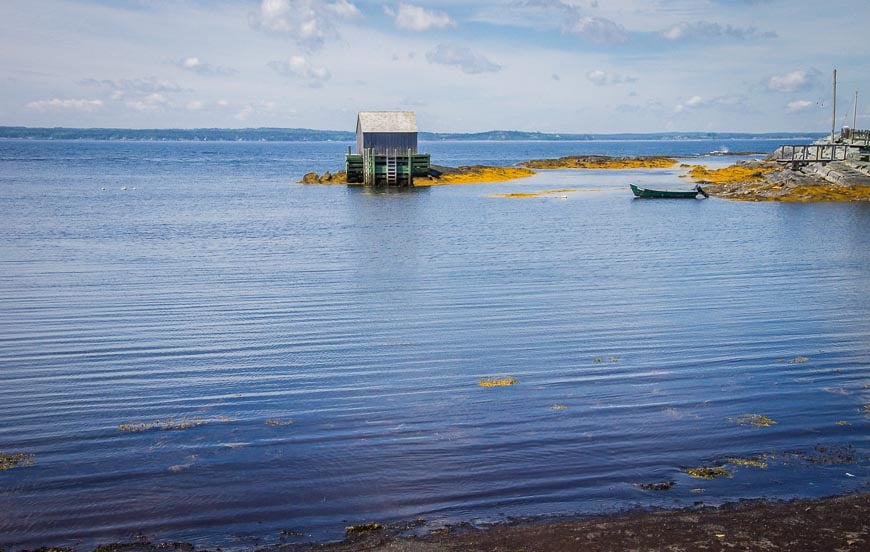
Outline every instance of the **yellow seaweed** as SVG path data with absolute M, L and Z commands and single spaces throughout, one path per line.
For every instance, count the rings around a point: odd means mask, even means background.
M 219 417 L 211 419 L 204 419 L 196 417 L 194 418 L 184 418 L 157 420 L 149 422 L 132 422 L 119 424 L 118 428 L 121 431 L 133 433 L 159 429 L 160 430 L 181 430 L 190 429 L 216 421 L 227 422 L 231 418 L 223 417 Z
M 756 427 L 768 427 L 776 424 L 777 422 L 764 415 L 756 414 L 744 414 L 735 418 L 727 418 L 727 420 L 742 425 L 746 425 Z
M 15 453 L 7 454 L 0 451 L 0 471 L 3 471 L 20 467 L 26 467 L 34 465 L 33 455 L 26 453 Z
M 761 459 L 749 458 L 732 457 L 727 459 L 728 463 L 733 465 L 745 467 L 749 467 L 761 469 L 766 469 L 768 466 L 767 462 Z
M 314 172 L 306 173 L 299 182 L 302 184 L 347 184 L 347 176 L 345 171 L 337 171 L 333 173 L 326 171 L 322 176 Z
M 268 426 L 272 426 L 276 427 L 287 426 L 291 425 L 295 423 L 293 420 L 270 419 L 265 421 L 264 424 Z
M 690 476 L 701 479 L 714 479 L 720 477 L 733 477 L 729 471 L 720 466 L 704 467 L 692 468 L 686 468 L 684 471 Z
M 370 533 L 374 532 L 383 531 L 386 527 L 382 524 L 375 522 L 368 523 L 348 526 L 345 530 L 347 535 L 357 535 Z
M 760 182 L 764 180 L 764 175 L 779 169 L 772 166 L 757 166 L 733 165 L 718 169 L 710 169 L 704 166 L 699 165 L 695 165 L 690 168 L 688 175 L 693 179 L 702 183 L 722 184 L 727 183 L 750 182 Z
M 642 169 L 669 168 L 677 163 L 676 159 L 664 157 L 612 157 L 592 155 L 588 156 L 568 156 L 557 159 L 548 159 L 532 160 L 522 163 L 521 166 L 538 169 L 588 169 L 611 170 Z
M 486 183 L 499 182 L 528 177 L 537 174 L 533 170 L 521 167 L 494 167 L 475 165 L 473 166 L 461 166 L 453 171 L 444 173 L 438 176 L 432 176 L 427 179 L 415 179 L 414 186 L 425 186 L 452 185 Z
M 519 382 L 516 378 L 509 376 L 504 377 L 486 378 L 479 378 L 478 386 L 486 388 L 497 387 L 502 387 L 515 385 L 519 383 Z
M 566 194 L 572 192 L 576 192 L 581 191 L 576 189 L 553 189 L 551 190 L 543 190 L 531 192 L 496 193 L 487 195 L 488 197 L 501 198 L 521 199 L 528 198 L 537 198 L 550 196 L 558 194 Z

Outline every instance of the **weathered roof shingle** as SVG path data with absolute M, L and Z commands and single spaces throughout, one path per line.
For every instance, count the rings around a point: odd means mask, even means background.
M 415 116 L 415 112 L 397 112 L 380 111 L 378 112 L 359 112 L 358 117 L 360 128 L 364 133 L 377 132 L 377 133 L 394 132 L 399 133 L 418 132 Z

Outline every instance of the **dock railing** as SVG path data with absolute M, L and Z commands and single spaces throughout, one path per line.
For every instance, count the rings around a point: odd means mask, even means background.
M 781 163 L 789 163 L 796 167 L 800 165 L 806 165 L 814 163 L 826 163 L 834 161 L 845 161 L 849 147 L 849 144 L 810 144 L 806 145 L 783 145 L 778 148 L 775 155 L 774 160 Z
M 870 146 L 870 130 L 866 130 L 843 128 L 841 135 L 844 141 L 853 146 L 863 146 L 865 147 Z

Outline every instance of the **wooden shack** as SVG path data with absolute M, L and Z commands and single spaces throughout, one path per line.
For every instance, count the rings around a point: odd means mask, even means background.
M 381 185 L 412 186 L 414 177 L 427 176 L 429 169 L 430 155 L 418 153 L 418 131 L 414 112 L 378 111 L 380 112 L 360 112 L 357 119 L 356 132 L 356 153 L 347 152 L 346 161 L 347 182 L 352 183 L 361 183 L 367 185 Z

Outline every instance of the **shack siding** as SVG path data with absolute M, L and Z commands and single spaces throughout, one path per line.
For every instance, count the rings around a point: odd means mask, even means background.
M 417 153 L 417 133 L 403 133 L 379 132 L 377 133 L 362 133 L 358 140 L 358 150 L 370 148 L 374 149 L 376 154 L 385 155 L 407 154 L 409 150 L 413 153 Z

